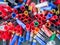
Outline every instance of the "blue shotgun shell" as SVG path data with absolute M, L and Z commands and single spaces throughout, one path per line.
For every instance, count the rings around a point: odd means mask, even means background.
M 24 28 L 25 30 L 26 26 L 23 22 L 18 19 L 16 19 L 16 21 L 21 27 L 22 25 L 23 30 Z
M 60 35 L 58 33 L 57 37 L 60 41 Z
M 17 6 L 14 6 L 15 9 L 17 9 L 21 7 L 22 6 L 24 5 L 19 3 Z
M 48 10 L 48 11 L 52 10 L 52 7 L 50 6 L 46 7 L 41 8 L 44 10 Z
M 50 2 L 49 5 L 50 6 L 54 9 L 58 7 L 52 3 L 54 2 Z
M 49 19 L 54 15 L 49 13 L 48 14 L 46 17 L 46 19 Z
M 17 4 L 19 5 L 13 7 L 16 9 L 22 7 L 20 6 L 24 6 L 24 4 L 22 4 L 27 2 L 26 1 L 28 0 L 23 0 L 23 2 L 23 3 L 19 3 Z
M 18 45 L 21 45 L 22 43 L 22 37 L 20 36 L 18 40 Z
M 15 18 L 16 16 L 16 14 L 14 13 L 12 13 L 12 18 Z
M 29 41 L 30 39 L 30 31 L 27 31 L 26 34 L 26 40 Z
M 21 42 L 24 42 L 25 41 L 25 37 L 23 36 L 21 36 L 20 39 Z
M 37 44 L 36 40 L 33 40 L 32 45 L 37 45 Z
M 42 30 L 41 32 L 40 30 L 39 35 L 40 33 L 43 39 L 41 40 L 45 40 L 43 41 L 48 42 L 49 38 Z
M 10 45 L 14 45 L 18 38 L 17 34 L 16 36 L 15 34 L 11 42 L 10 41 Z
M 0 0 L 0 2 L 4 2 L 4 0 Z
M 45 38 L 40 34 L 38 32 L 36 36 L 40 38 L 45 41 Z
M 30 43 L 33 39 L 33 32 L 31 32 L 30 35 L 30 41 L 29 39 Z
M 46 43 L 41 39 L 36 36 L 34 37 L 38 42 L 39 43 L 42 45 L 46 45 Z
M 27 0 L 23 0 L 23 3 L 26 3 Z

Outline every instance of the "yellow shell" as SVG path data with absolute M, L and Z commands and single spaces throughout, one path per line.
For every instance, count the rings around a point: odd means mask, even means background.
M 28 16 L 28 11 L 24 11 L 24 15 L 27 16 Z
M 32 5 L 31 7 L 30 5 L 28 10 L 32 10 Z
M 57 11 L 54 9 L 51 11 L 54 13 Z
M 56 14 L 57 16 L 59 13 L 59 11 L 57 11 Z

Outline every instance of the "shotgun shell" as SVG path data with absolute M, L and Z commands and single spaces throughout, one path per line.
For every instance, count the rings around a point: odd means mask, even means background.
M 43 27 L 42 31 L 45 32 L 45 33 L 49 38 L 52 34 L 52 32 L 47 28 L 46 27 L 44 24 L 43 26 L 42 29 Z
M 18 43 L 17 45 L 21 45 L 22 44 L 22 40 L 21 36 L 19 36 Z
M 26 34 L 26 40 L 29 41 L 30 39 L 30 31 L 27 31 Z
M 23 13 L 25 11 L 25 7 L 23 6 L 21 6 L 20 9 Z
M 58 34 L 56 35 L 59 40 L 60 40 L 60 35 Z
M 26 4 L 29 5 L 31 1 L 32 0 L 27 0 Z
M 14 36 L 11 42 L 10 41 L 10 45 L 14 45 L 18 38 L 18 35 L 14 35 Z
M 30 34 L 30 41 L 29 39 L 30 43 L 33 39 L 33 29 Z
M 27 41 L 30 40 L 30 25 L 28 23 L 26 26 L 26 31 L 27 29 L 26 34 L 26 39 Z
M 14 13 L 12 13 L 12 18 L 15 18 L 16 16 L 16 14 Z
M 46 43 L 41 39 L 36 36 L 34 36 L 34 40 L 35 38 L 37 40 L 39 44 L 44 45 L 46 45 Z
M 54 32 L 50 38 L 50 41 L 55 39 L 56 37 L 56 32 Z
M 32 6 L 29 6 L 29 10 L 33 11 L 32 10 Z
M 27 26 L 18 19 L 16 19 L 17 23 L 21 26 L 22 26 L 23 29 L 27 28 L 25 27 Z
M 36 40 L 33 40 L 32 45 L 37 45 L 37 44 Z
M 27 16 L 28 16 L 28 11 L 24 11 L 24 15 Z
M 37 36 L 43 40 L 45 41 L 45 39 L 41 34 L 37 33 L 36 36 Z

